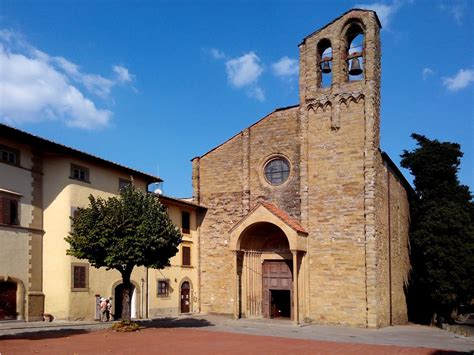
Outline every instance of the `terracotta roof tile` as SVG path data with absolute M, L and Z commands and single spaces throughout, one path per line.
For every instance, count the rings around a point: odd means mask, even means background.
M 308 234 L 307 233 L 303 227 L 301 226 L 297 220 L 289 216 L 287 213 L 276 206 L 275 205 L 268 202 L 261 202 L 260 204 L 263 206 L 288 225 L 296 231 Z

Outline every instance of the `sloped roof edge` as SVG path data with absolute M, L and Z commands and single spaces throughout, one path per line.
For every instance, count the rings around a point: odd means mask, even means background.
M 90 160 L 100 164 L 104 164 L 113 168 L 125 171 L 127 173 L 145 178 L 148 183 L 164 181 L 160 178 L 137 170 L 99 157 L 76 149 L 50 140 L 41 137 L 8 125 L 0 123 L 0 135 L 4 134 L 8 137 L 20 139 L 23 141 L 30 142 L 52 150 L 54 151 L 72 155 L 83 159 Z
M 356 8 L 352 8 L 330 22 L 324 26 L 304 37 L 303 39 L 298 46 L 304 44 L 307 39 L 312 36 L 316 34 L 334 23 L 349 13 L 353 11 L 361 11 L 370 12 L 374 13 L 378 24 L 381 29 L 383 27 L 382 26 L 379 18 L 376 12 L 377 11 L 366 9 Z

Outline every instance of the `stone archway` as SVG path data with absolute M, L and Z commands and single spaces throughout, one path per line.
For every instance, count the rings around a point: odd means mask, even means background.
M 113 296 L 112 308 L 114 319 L 120 319 L 122 311 L 122 299 L 123 281 L 119 280 L 113 284 L 111 293 Z M 141 318 L 140 309 L 141 292 L 138 283 L 132 280 L 131 279 L 132 289 L 132 294 L 130 300 L 131 318 Z
M 25 289 L 22 281 L 18 279 L 9 277 L 4 280 L 0 280 L 0 320 L 25 320 Z
M 287 292 L 288 296 L 284 303 L 277 307 L 291 310 L 291 316 L 294 312 L 292 270 L 292 255 L 287 237 L 279 227 L 269 222 L 260 222 L 252 225 L 242 233 L 240 242 L 239 261 L 237 272 L 240 282 L 239 289 L 241 302 L 239 312 L 243 317 L 252 318 L 258 317 L 273 318 L 275 312 L 271 311 L 278 306 L 274 303 L 276 291 Z
M 231 242 L 231 247 L 234 252 L 234 273 L 235 277 L 234 296 L 234 314 L 235 318 L 246 317 L 268 317 L 272 314 L 270 308 L 277 293 L 281 309 L 291 309 L 291 317 L 297 324 L 299 320 L 299 290 L 298 279 L 301 271 L 302 261 L 301 256 L 306 250 L 306 233 L 299 223 L 290 217 L 283 211 L 268 203 L 260 203 L 249 214 L 236 224 L 230 232 Z M 272 268 L 281 272 L 269 272 Z M 266 271 L 264 276 L 264 266 Z

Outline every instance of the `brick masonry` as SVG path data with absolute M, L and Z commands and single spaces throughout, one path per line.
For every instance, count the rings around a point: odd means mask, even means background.
M 300 46 L 300 105 L 275 111 L 208 153 L 193 160 L 193 177 L 194 199 L 208 208 L 201 229 L 200 287 L 202 312 L 233 313 L 235 283 L 232 252 L 229 246 L 229 231 L 261 201 L 269 201 L 297 220 L 307 232 L 307 250 L 298 257 L 298 288 L 299 318 L 316 323 L 376 327 L 406 323 L 406 306 L 403 288 L 409 268 L 408 253 L 408 234 L 409 212 L 406 189 L 397 172 L 388 166 L 380 152 L 380 56 L 379 21 L 373 11 L 352 10 L 304 39 Z M 364 33 L 364 76 L 362 80 L 348 81 L 346 53 L 348 31 L 355 23 Z M 291 170 L 288 180 L 280 186 L 272 186 L 263 178 L 264 165 L 274 156 L 282 156 L 290 162 Z M 320 57 L 317 46 L 323 39 L 330 41 L 332 49 L 332 85 L 326 88 L 321 87 Z

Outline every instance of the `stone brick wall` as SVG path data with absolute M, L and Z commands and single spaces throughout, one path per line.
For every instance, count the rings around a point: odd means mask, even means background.
M 365 325 L 365 307 L 366 295 L 365 291 L 364 204 L 364 99 L 357 101 L 352 100 L 342 106 L 341 112 L 340 129 L 332 131 L 330 122 L 332 109 L 330 104 L 325 108 L 309 109 L 308 139 L 308 216 L 309 246 L 308 250 L 310 286 L 310 317 L 320 323 Z
M 404 324 L 408 321 L 406 300 L 404 290 L 410 268 L 409 253 L 409 242 L 408 237 L 410 218 L 407 192 L 403 183 L 395 172 L 379 155 L 377 169 L 377 198 L 376 211 L 377 231 L 376 235 L 377 245 L 377 285 L 378 312 L 377 326 Z
M 299 203 L 298 192 L 300 187 L 298 173 L 299 157 L 297 107 L 274 112 L 202 157 L 193 159 L 193 175 L 194 197 L 199 196 L 199 202 L 208 208 L 201 227 L 200 261 L 201 275 L 200 283 L 201 293 L 201 308 L 203 312 L 231 313 L 233 309 L 234 296 L 232 291 L 234 286 L 232 256 L 229 246 L 229 230 L 261 200 L 267 200 L 275 202 L 293 216 L 299 216 Z M 262 173 L 264 163 L 275 154 L 285 155 L 292 165 L 292 173 L 286 183 L 273 190 L 264 180 Z
M 295 107 L 290 109 L 277 111 L 271 114 L 263 120 L 248 129 L 249 133 L 248 163 L 250 185 L 250 204 L 253 208 L 260 200 L 270 201 L 286 211 L 291 216 L 298 218 L 300 215 L 300 201 L 299 197 L 300 181 L 299 176 L 300 150 L 298 136 L 298 108 Z M 279 186 L 272 186 L 264 180 L 262 172 L 265 164 L 271 157 L 276 155 L 285 156 L 291 165 L 291 169 L 290 176 L 287 182 Z
M 302 254 L 299 278 L 300 318 L 323 324 L 339 324 L 372 327 L 387 326 L 391 319 L 394 324 L 406 322 L 406 307 L 403 286 L 409 265 L 407 252 L 408 208 L 405 187 L 383 162 L 379 151 L 380 137 L 380 55 L 379 23 L 374 11 L 352 10 L 304 39 L 300 46 L 300 106 L 277 110 L 208 153 L 193 160 L 193 186 L 195 199 L 208 208 L 201 230 L 201 298 L 203 312 L 233 313 L 234 280 L 233 256 L 229 249 L 229 230 L 260 201 L 268 200 L 298 220 L 308 233 L 306 254 Z M 356 81 L 348 81 L 346 53 L 346 32 L 352 23 L 356 23 L 364 30 L 364 79 Z M 271 186 L 265 180 L 263 174 L 264 164 L 274 155 L 283 155 L 292 164 L 289 180 L 280 186 Z M 318 44 L 323 39 L 330 40 L 333 52 L 332 67 L 332 85 L 324 89 L 320 84 Z M 388 253 L 388 234 L 390 234 L 390 257 Z M 391 190 L 389 199 L 387 182 L 390 181 Z M 387 218 L 390 208 L 391 223 Z M 393 267 L 387 267 L 389 258 Z
M 303 169 L 301 179 L 302 223 L 309 231 L 308 263 L 309 283 L 309 317 L 319 323 L 342 324 L 376 327 L 376 310 L 375 221 L 375 155 L 379 147 L 379 110 L 380 58 L 379 27 L 376 16 L 371 12 L 355 10 L 347 13 L 327 26 L 306 38 L 300 45 L 300 109 L 302 136 L 307 136 L 301 155 Z M 354 22 L 364 30 L 364 79 L 357 81 L 349 81 L 346 54 L 347 43 L 345 35 L 348 28 Z M 332 86 L 321 88 L 320 79 L 318 43 L 329 39 L 332 50 Z

